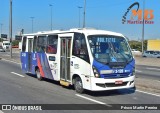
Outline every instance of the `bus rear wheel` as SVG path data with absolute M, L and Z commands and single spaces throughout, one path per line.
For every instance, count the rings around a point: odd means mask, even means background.
M 82 81 L 80 77 L 76 77 L 74 81 L 74 87 L 77 93 L 83 93 L 84 92 L 83 85 Z
M 40 70 L 38 69 L 36 69 L 36 73 L 37 79 L 41 81 L 42 79 L 42 75 L 41 77 Z

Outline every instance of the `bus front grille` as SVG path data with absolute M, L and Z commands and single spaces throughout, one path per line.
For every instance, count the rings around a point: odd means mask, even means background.
M 96 83 L 97 86 L 105 88 L 108 87 L 115 87 L 126 86 L 128 82 L 124 82 L 121 84 L 109 83 L 101 84 L 103 83 Z

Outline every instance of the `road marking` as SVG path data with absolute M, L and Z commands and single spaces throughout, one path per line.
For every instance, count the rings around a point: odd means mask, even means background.
M 141 73 L 143 71 L 137 70 L 135 71 Z
M 139 92 L 151 95 L 155 96 L 160 97 L 160 95 L 156 94 L 150 93 L 144 91 L 138 90 L 135 91 Z
M 6 61 L 18 64 L 20 65 L 22 63 L 18 63 L 14 61 L 7 60 L 2 58 L 3 61 Z
M 91 101 L 96 103 L 106 105 L 106 103 L 101 102 L 87 97 L 77 94 L 74 94 L 77 96 Z
M 26 77 L 22 75 L 14 72 L 10 72 L 13 74 L 17 75 L 21 77 Z
M 0 110 L 0 113 L 4 113 L 4 112 Z
M 160 69 L 156 68 L 145 68 L 151 70 L 156 70 L 160 71 Z

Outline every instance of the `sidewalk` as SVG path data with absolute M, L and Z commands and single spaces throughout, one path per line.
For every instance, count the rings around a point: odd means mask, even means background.
M 147 58 L 139 56 L 135 56 L 135 59 L 136 65 L 141 65 L 154 66 L 160 67 L 160 58 Z

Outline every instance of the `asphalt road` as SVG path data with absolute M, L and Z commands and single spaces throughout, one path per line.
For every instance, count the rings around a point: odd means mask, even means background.
M 73 108 L 75 104 L 104 104 L 107 106 L 113 106 L 110 104 L 160 104 L 160 96 L 156 96 L 149 94 L 143 93 L 138 91 L 128 90 L 105 91 L 101 92 L 92 92 L 88 91 L 87 90 L 85 94 L 78 94 L 74 91 L 72 87 L 68 88 L 65 88 L 59 85 L 59 83 L 52 81 L 49 80 L 39 81 L 34 77 L 33 76 L 24 74 L 21 72 L 20 65 L 18 64 L 13 63 L 1 60 L 0 61 L 0 104 L 72 104 Z M 61 111 L 38 111 L 38 113 L 45 112 L 53 113 L 54 112 L 73 113 L 77 112 L 82 113 L 82 112 L 89 113 L 95 113 L 99 112 L 106 113 L 120 113 L 118 112 L 125 113 L 144 113 L 149 112 L 157 113 L 160 111 L 139 110 L 141 111 L 127 110 L 120 110 L 122 111 L 114 110 L 106 110 L 108 111 L 100 110 L 91 110 L 75 111 L 73 110 L 65 111 L 59 110 Z M 8 113 L 12 112 L 14 111 L 3 111 L 1 112 Z M 29 113 L 32 111 L 20 111 L 20 113 L 26 112 Z M 18 112 L 16 111 L 14 112 L 16 113 Z M 62 108 L 63 110 L 63 105 Z
M 151 79 L 156 80 L 160 80 L 160 67 L 152 66 L 138 65 L 136 65 L 136 77 L 143 78 Z

